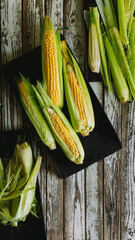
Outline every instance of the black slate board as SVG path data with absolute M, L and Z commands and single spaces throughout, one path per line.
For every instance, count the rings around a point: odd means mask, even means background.
M 36 192 L 36 196 L 39 206 L 39 210 L 38 214 L 39 218 L 37 218 L 29 214 L 25 222 L 20 222 L 18 226 L 19 227 L 12 227 L 9 225 L 3 226 L 5 225 L 0 224 L 0 239 L 3 240 L 25 240 L 23 239 L 28 240 L 32 239 L 35 240 L 42 239 L 47 240 L 45 232 L 45 228 L 41 203 L 39 188 L 38 184 L 37 183 Z M 14 149 L 17 142 L 19 135 L 20 141 L 21 139 L 20 143 L 23 142 L 23 138 L 25 137 L 25 138 L 30 144 L 33 149 L 30 134 L 28 131 L 22 131 L 24 130 L 20 131 L 14 131 L 4 132 L 0 132 L 0 157 L 2 158 L 7 157 L 12 155 Z
M 87 86 L 90 93 L 91 98 L 94 110 L 95 118 L 95 128 L 93 132 L 91 132 L 89 136 L 85 137 L 79 136 L 85 151 L 85 157 L 83 165 L 76 165 L 68 160 L 65 155 L 61 149 L 58 145 L 56 150 L 51 151 L 47 149 L 50 155 L 54 165 L 60 177 L 64 178 L 69 176 L 104 158 L 120 149 L 121 149 L 121 144 L 116 134 L 116 133 L 107 117 L 98 100 L 88 82 L 86 81 Z M 26 54 L 6 64 L 2 68 L 3 72 L 6 78 L 10 84 L 13 90 L 17 93 L 16 83 L 14 79 L 18 77 L 18 72 L 22 72 L 21 73 L 29 78 L 31 83 L 35 84 L 37 79 L 42 81 L 41 55 L 41 48 L 40 46 Z M 70 121 L 67 109 L 66 103 L 65 103 L 63 111 Z

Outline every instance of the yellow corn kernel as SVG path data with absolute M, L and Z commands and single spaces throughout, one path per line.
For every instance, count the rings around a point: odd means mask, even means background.
M 61 119 L 58 115 L 57 113 L 50 109 L 48 109 L 49 117 L 50 115 L 51 122 L 56 132 L 59 136 L 59 137 L 66 145 L 70 151 L 72 153 L 73 157 L 79 157 L 79 152 L 77 146 L 74 141 L 69 130 L 65 125 Z
M 18 83 L 18 87 L 23 99 L 25 100 L 27 106 L 29 106 L 28 102 L 27 97 L 25 86 L 23 81 L 21 81 Z
M 72 94 L 74 98 L 75 104 L 78 110 L 80 119 L 81 120 L 83 125 L 87 125 L 87 119 L 85 111 L 83 99 L 81 91 L 77 77 L 71 65 L 69 63 L 67 66 L 67 74 L 68 80 L 72 93 Z
M 59 104 L 59 98 L 58 81 L 58 64 L 56 52 L 55 40 L 55 36 L 52 30 L 46 30 L 44 36 L 44 57 L 45 71 L 46 81 L 47 93 L 53 102 L 58 106 Z

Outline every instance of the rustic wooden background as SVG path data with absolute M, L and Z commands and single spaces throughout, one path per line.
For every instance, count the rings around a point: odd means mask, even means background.
M 113 108 L 109 97 L 101 82 L 90 83 L 122 142 L 122 150 L 76 174 L 64 180 L 60 179 L 57 175 L 43 147 L 39 140 L 34 150 L 43 155 L 43 159 L 42 166 L 39 177 L 47 236 L 49 240 L 135 240 L 135 171 L 134 152 L 135 108 L 134 103 L 126 104 L 122 105 L 114 95 L 113 100 L 114 107 Z M 64 33 L 66 39 L 82 68 L 85 72 L 86 60 L 86 49 L 85 26 L 83 18 L 84 2 L 80 0 L 1 0 L 1 44 L 2 62 L 3 64 L 15 58 L 39 45 L 41 41 L 41 18 L 45 13 L 51 17 L 55 28 L 59 27 L 68 26 L 69 30 Z M 0 82 L 0 130 L 20 129 L 24 124 L 25 115 L 16 98 L 9 88 L 4 78 Z

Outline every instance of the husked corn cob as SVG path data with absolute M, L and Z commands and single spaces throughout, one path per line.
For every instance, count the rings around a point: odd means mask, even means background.
M 78 82 L 76 74 L 75 74 L 73 69 L 71 65 L 69 63 L 67 66 L 67 74 L 68 80 L 72 93 L 72 94 L 74 98 L 74 100 L 78 109 L 80 120 L 81 120 L 83 125 L 87 124 L 87 119 L 85 111 L 83 99 L 81 90 L 79 85 Z
M 67 46 L 65 41 L 61 41 L 61 45 L 63 56 L 63 67 L 65 91 L 66 98 L 69 111 L 71 120 L 73 127 L 76 132 L 79 132 L 84 136 L 88 135 L 90 131 L 92 131 L 94 127 L 95 123 L 93 109 L 89 93 L 84 79 L 79 67 L 71 53 Z
M 17 81 L 17 83 L 19 91 L 20 98 L 25 111 L 29 118 L 36 130 L 43 143 L 48 146 L 51 150 L 55 149 L 56 147 L 55 141 L 51 132 L 46 122 L 44 115 L 37 99 L 35 93 L 32 88 L 31 85 L 27 79 L 20 74 L 21 78 L 21 79 Z
M 77 146 L 74 141 L 69 130 L 65 125 L 61 119 L 58 114 L 51 109 L 48 108 L 47 110 L 49 114 L 51 122 L 55 130 L 58 135 L 67 146 L 68 148 L 71 152 L 73 156 L 73 157 L 77 157 L 79 156 L 79 152 Z
M 96 22 L 94 12 L 94 8 L 89 8 L 89 23 L 88 28 L 89 32 L 88 43 L 88 63 L 91 70 L 93 72 L 99 73 L 100 69 L 100 61 L 101 63 L 100 57 L 99 46 L 98 35 L 96 26 Z
M 70 161 L 72 161 L 77 164 L 81 164 L 83 163 L 84 155 L 84 151 L 81 143 L 77 135 L 71 126 L 69 122 L 65 116 L 61 111 L 51 100 L 47 95 L 40 83 L 39 82 L 37 83 L 37 87 L 38 91 L 33 85 L 33 88 L 37 96 L 37 98 L 44 113 L 51 130 L 54 136 L 54 137 Z
M 44 41 L 44 59 L 45 65 L 46 81 L 47 93 L 54 103 L 58 106 L 59 104 L 59 100 L 58 83 L 58 64 L 56 56 L 55 46 L 54 44 L 55 38 L 54 40 L 54 35 L 52 32 L 52 30 L 49 30 L 45 32 Z
M 55 33 L 52 26 L 51 19 L 47 16 L 46 16 L 43 22 L 42 42 L 42 61 L 43 79 L 43 83 L 46 91 L 48 95 L 51 99 L 57 106 L 61 108 L 63 105 L 63 92 L 62 73 L 62 59 L 60 45 L 60 35 L 58 31 L 55 35 Z

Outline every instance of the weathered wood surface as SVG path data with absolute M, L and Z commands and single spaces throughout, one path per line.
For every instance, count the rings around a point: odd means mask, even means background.
M 132 103 L 123 105 L 113 96 L 113 108 L 110 98 L 100 83 L 95 82 L 91 85 L 122 142 L 122 150 L 76 174 L 64 180 L 58 177 L 44 148 L 40 141 L 35 142 L 35 153 L 44 155 L 41 170 L 39 176 L 39 181 L 43 207 L 45 224 L 48 240 L 135 240 L 135 164 L 134 160 L 135 112 L 135 105 Z M 69 31 L 64 31 L 64 35 L 83 70 L 85 70 L 86 57 L 85 25 L 83 19 L 84 4 L 82 0 L 13 0 L 1 0 L 1 43 L 2 63 L 5 63 L 30 50 L 39 45 L 41 40 L 41 18 L 46 13 L 51 17 L 55 28 L 69 27 Z M 13 94 L 9 88 L 3 77 L 0 82 L 0 130 L 19 129 L 25 124 L 25 117 L 21 107 Z

